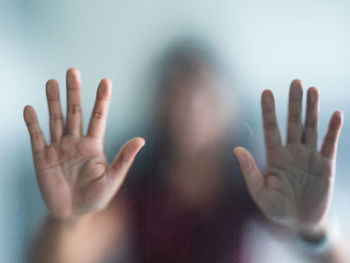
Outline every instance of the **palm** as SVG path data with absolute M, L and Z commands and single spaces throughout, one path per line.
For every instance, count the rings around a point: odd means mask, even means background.
M 309 149 L 300 143 L 299 145 L 288 145 L 284 147 L 280 147 L 269 153 L 269 162 L 265 170 L 264 178 L 266 178 L 266 184 L 265 198 L 261 200 L 261 206 L 265 209 L 267 213 L 277 220 L 287 220 L 292 218 L 297 221 L 318 222 L 321 218 L 327 205 L 331 187 L 331 182 L 332 162 L 325 158 L 319 153 Z
M 73 137 L 67 137 L 62 139 L 61 144 L 55 145 L 50 145 L 43 154 L 43 158 L 38 160 L 36 169 L 39 182 L 45 198 L 49 206 L 55 213 L 64 214 L 70 213 L 79 207 L 82 209 L 88 209 L 98 204 L 101 200 L 101 195 L 97 194 L 96 183 L 92 184 L 87 184 L 95 178 L 101 177 L 107 165 L 104 156 L 100 142 L 84 137 L 77 139 Z M 107 185 L 100 185 L 100 191 L 106 195 L 108 190 Z M 85 200 L 86 193 L 91 193 L 92 200 Z M 90 186 L 88 190 L 86 186 Z
M 91 211 L 102 209 L 111 199 L 120 186 L 137 152 L 143 146 L 143 140 L 139 138 L 132 140 L 125 145 L 110 167 L 107 162 L 103 150 L 103 139 L 108 102 L 110 95 L 108 79 L 101 81 L 87 136 L 83 136 L 81 131 L 80 100 L 80 82 L 78 72 L 73 69 L 67 71 L 68 108 L 67 113 L 67 122 L 64 128 L 58 97 L 58 89 L 56 81 L 49 81 L 47 85 L 47 93 L 50 115 L 51 145 L 46 145 L 34 112 L 30 107 L 26 107 L 24 114 L 32 139 L 33 157 L 39 185 L 43 198 L 52 214 L 59 218 L 68 218 Z M 68 79 L 72 78 L 70 83 Z
M 276 120 L 273 95 L 269 89 L 262 94 L 262 105 L 265 136 L 267 151 L 267 162 L 263 176 L 256 166 L 253 158 L 248 151 L 241 147 L 235 149 L 248 189 L 254 200 L 266 216 L 275 221 L 293 225 L 303 225 L 318 224 L 325 216 L 329 203 L 333 182 L 335 166 L 335 156 L 337 140 L 341 125 L 342 117 L 341 112 L 335 112 L 330 121 L 329 128 L 320 151 L 317 150 L 318 93 L 315 88 L 310 88 L 308 92 L 306 117 L 304 126 L 301 121 L 302 90 L 300 81 L 296 80 L 292 83 L 290 91 L 287 141 L 286 145 L 281 145 L 281 138 Z

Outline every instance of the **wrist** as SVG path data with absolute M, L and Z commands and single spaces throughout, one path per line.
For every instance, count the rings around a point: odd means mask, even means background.
M 321 224 L 318 224 L 314 226 L 310 227 L 303 227 L 299 229 L 296 233 L 296 237 L 298 241 L 297 243 L 304 249 L 318 253 L 324 253 L 330 250 L 335 244 L 339 242 L 340 233 L 337 222 L 333 217 L 331 221 L 325 221 Z
M 318 243 L 325 239 L 329 233 L 328 234 L 329 230 L 328 224 L 329 225 L 328 221 L 324 220 L 323 221 L 317 224 L 299 225 L 296 230 L 297 235 L 303 240 L 310 243 Z
M 74 227 L 78 225 L 84 224 L 90 222 L 94 217 L 97 212 L 92 212 L 84 214 L 69 217 L 65 218 L 59 218 L 55 217 L 50 214 L 49 217 L 50 221 L 52 221 L 56 223 L 65 227 Z

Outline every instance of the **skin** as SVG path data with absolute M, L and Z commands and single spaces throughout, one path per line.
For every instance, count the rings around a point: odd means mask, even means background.
M 223 85 L 218 79 L 214 78 L 212 73 L 204 71 L 200 73 L 193 73 L 193 77 L 189 78 L 179 77 L 176 83 L 167 88 L 166 94 L 164 111 L 166 116 L 165 121 L 169 131 L 169 136 L 176 141 L 172 148 L 172 153 L 181 156 L 192 155 L 197 151 L 210 151 L 210 148 L 214 148 L 223 137 L 226 137 L 224 133 L 227 129 L 228 118 L 232 119 L 236 112 L 230 112 L 229 115 L 223 105 L 223 96 L 222 92 L 218 86 Z
M 331 198 L 335 175 L 336 155 L 337 143 L 344 115 L 339 111 L 334 112 L 329 122 L 329 126 L 320 150 L 317 149 L 317 124 L 319 104 L 318 90 L 313 87 L 309 88 L 307 94 L 307 101 L 306 118 L 303 126 L 301 119 L 302 107 L 302 85 L 300 80 L 294 80 L 291 84 L 289 98 L 288 131 L 286 144 L 282 145 L 279 131 L 276 119 L 274 98 L 271 90 L 264 90 L 261 99 L 267 157 L 266 167 L 263 173 L 259 171 L 251 154 L 245 149 L 241 147 L 234 148 L 234 152 L 238 159 L 248 189 L 253 199 L 264 214 L 271 220 L 282 224 L 296 231 L 305 239 L 312 241 L 320 239 L 326 234 L 327 212 Z
M 109 215 L 109 209 L 105 209 L 119 189 L 138 152 L 146 142 L 141 138 L 134 138 L 125 143 L 110 166 L 106 160 L 103 149 L 103 140 L 112 85 L 109 79 L 102 79 L 97 90 L 95 104 L 86 135 L 82 134 L 80 82 L 81 84 L 80 72 L 76 69 L 72 68 L 67 71 L 67 112 L 66 121 L 63 120 L 59 97 L 58 82 L 50 79 L 45 86 L 50 116 L 50 126 L 51 144 L 46 144 L 33 108 L 27 105 L 24 109 L 24 118 L 30 135 L 35 169 L 40 190 L 43 198 L 50 212 L 49 225 L 43 233 L 51 233 L 54 228 L 64 240 L 58 244 L 69 254 L 79 255 L 83 253 L 71 253 L 66 251 L 76 251 L 82 248 L 89 262 L 99 262 L 92 257 L 103 257 L 104 252 L 99 253 L 95 251 L 97 246 L 89 244 L 83 246 L 81 241 L 89 240 L 83 237 L 93 227 L 106 225 L 106 234 L 122 235 L 120 230 L 111 231 L 116 218 L 123 213 L 121 208 L 117 214 Z M 267 162 L 264 174 L 259 171 L 250 153 L 242 147 L 235 147 L 234 153 L 238 159 L 249 192 L 260 209 L 270 220 L 280 223 L 298 233 L 306 240 L 317 241 L 326 234 L 327 216 L 334 181 L 336 148 L 343 118 L 341 111 L 336 111 L 330 119 L 329 127 L 320 151 L 317 147 L 318 92 L 316 88 L 308 89 L 306 120 L 303 126 L 301 122 L 302 88 L 300 80 L 296 80 L 291 83 L 289 102 L 288 132 L 286 145 L 282 145 L 276 118 L 273 94 L 270 90 L 265 90 L 262 95 L 262 109 L 267 155 Z M 108 225 L 99 219 L 114 217 Z M 64 259 L 56 262 L 76 262 L 77 260 Z M 200 104 L 193 103 L 196 107 L 192 109 L 195 115 Z M 185 119 L 180 119 L 175 127 L 179 127 Z M 203 108 L 209 110 L 209 103 Z M 72 240 L 81 240 L 71 244 Z M 49 238 L 44 238 L 45 245 Z M 191 137 L 193 130 L 189 130 Z M 205 123 L 199 123 L 205 127 Z
M 101 210 L 108 204 L 120 187 L 137 153 L 145 142 L 142 138 L 135 138 L 125 143 L 111 165 L 107 163 L 103 150 L 103 141 L 105 130 L 107 114 L 112 85 L 110 79 L 102 79 L 97 91 L 95 104 L 86 136 L 82 134 L 81 100 L 80 87 L 81 82 L 80 73 L 77 69 L 72 68 L 67 71 L 67 112 L 66 121 L 63 120 L 59 97 L 58 83 L 54 80 L 49 80 L 46 85 L 46 91 L 50 117 L 50 126 L 51 144 L 46 144 L 35 113 L 31 106 L 25 106 L 24 111 L 24 119 L 30 135 L 34 162 L 38 183 L 44 200 L 52 216 L 57 219 L 73 219 L 84 214 Z

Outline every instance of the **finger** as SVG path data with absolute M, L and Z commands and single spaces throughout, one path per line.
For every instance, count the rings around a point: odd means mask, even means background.
M 275 104 L 273 94 L 271 90 L 265 90 L 262 94 L 261 101 L 262 107 L 263 121 L 265 137 L 265 141 L 267 149 L 268 150 L 269 150 L 276 147 L 281 146 L 281 139 L 280 134 L 277 123 L 275 111 Z
M 46 84 L 46 93 L 49 111 L 50 121 L 50 128 L 51 142 L 55 142 L 60 140 L 63 134 L 64 125 L 63 122 L 63 118 L 60 101 L 59 90 L 57 81 L 52 79 L 53 80 L 49 80 Z
M 245 148 L 241 147 L 237 147 L 234 149 L 234 153 L 238 160 L 240 167 L 240 169 L 245 181 L 249 192 L 253 198 L 254 199 L 256 199 L 258 195 L 261 191 L 263 188 L 263 177 L 256 165 L 254 159 L 250 153 Z
M 81 84 L 81 78 L 79 70 L 74 68 L 70 68 L 67 72 L 66 76 L 67 96 L 67 116 L 66 129 L 66 133 L 70 135 L 74 135 L 78 136 L 81 135 L 82 131 L 81 96 L 80 86 Z
M 312 149 L 317 149 L 317 140 L 318 134 L 317 130 L 318 122 L 319 100 L 319 95 L 318 90 L 314 87 L 312 87 L 308 89 L 307 96 L 307 106 L 305 124 L 303 138 L 303 143 L 308 147 Z
M 25 122 L 27 126 L 30 135 L 32 148 L 33 155 L 35 155 L 45 149 L 46 144 L 45 141 L 44 137 L 39 125 L 36 114 L 34 110 L 31 106 L 26 106 L 23 113 Z
M 103 139 L 105 132 L 107 115 L 108 111 L 109 102 L 111 94 L 112 82 L 108 79 L 103 79 L 100 83 L 97 91 L 95 104 L 90 121 L 87 135 L 94 138 Z
M 300 143 L 302 136 L 302 124 L 301 120 L 302 102 L 302 98 L 303 94 L 301 82 L 300 80 L 294 80 L 291 84 L 290 88 L 289 99 L 288 123 L 287 136 L 287 143 L 292 144 Z
M 113 179 L 111 180 L 118 180 L 123 181 L 136 156 L 140 149 L 144 146 L 145 142 L 146 141 L 142 138 L 138 137 L 132 139 L 125 143 L 113 162 L 107 174 Z
M 321 154 L 327 158 L 330 159 L 334 159 L 336 154 L 337 143 L 342 124 L 343 120 L 343 113 L 340 111 L 336 111 L 332 116 L 329 123 L 328 130 L 324 139 L 321 149 Z

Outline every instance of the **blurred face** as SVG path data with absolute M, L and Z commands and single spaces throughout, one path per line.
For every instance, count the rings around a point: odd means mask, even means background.
M 211 144 L 218 140 L 225 130 L 225 113 L 223 100 L 223 96 L 220 92 L 222 83 L 208 74 L 203 73 L 192 76 L 184 79 L 179 79 L 169 89 L 167 102 L 167 121 L 170 132 L 171 140 L 175 141 L 176 145 L 186 148 L 191 148 L 195 149 L 201 147 Z

